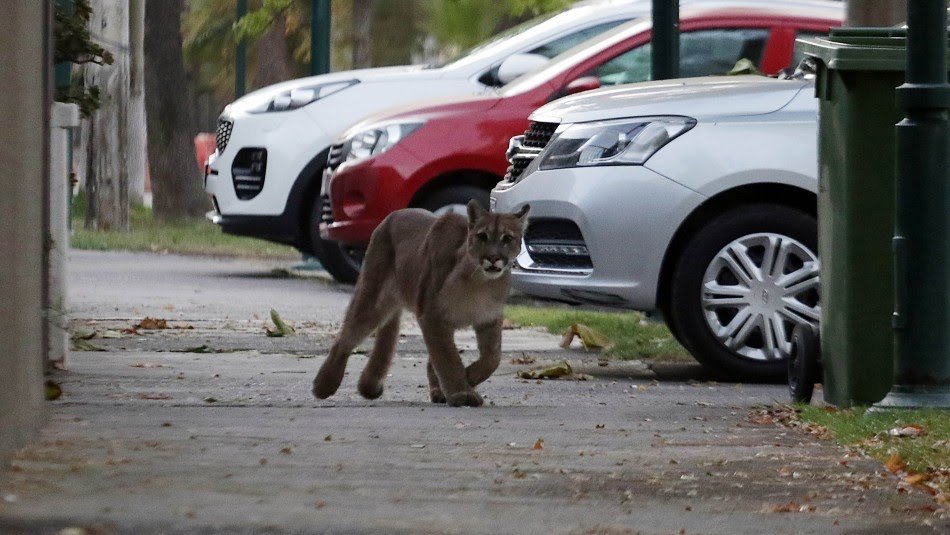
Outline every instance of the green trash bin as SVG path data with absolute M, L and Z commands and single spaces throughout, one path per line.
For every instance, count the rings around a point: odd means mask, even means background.
M 895 88 L 904 82 L 906 30 L 889 28 L 841 28 L 832 30 L 829 36 L 798 40 L 798 45 L 816 66 L 816 95 L 819 99 L 819 187 L 818 202 L 820 274 L 822 299 L 821 356 L 824 372 L 824 401 L 837 406 L 868 405 L 883 399 L 892 386 L 894 370 L 893 357 L 894 265 L 892 245 L 895 214 L 895 125 L 903 116 L 895 100 Z

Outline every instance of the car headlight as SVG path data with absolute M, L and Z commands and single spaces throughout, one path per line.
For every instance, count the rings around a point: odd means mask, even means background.
M 390 123 L 375 125 L 351 136 L 344 143 L 345 161 L 349 162 L 362 160 L 382 153 L 391 148 L 424 124 L 423 122 L 405 122 L 401 123 Z
M 541 170 L 583 166 L 612 165 L 640 165 L 646 162 L 653 154 L 672 140 L 695 126 L 695 119 L 676 116 L 646 117 L 572 124 L 562 127 L 539 156 L 539 166 Z
M 292 89 L 278 94 L 252 111 L 252 113 L 262 113 L 288 111 L 300 108 L 359 83 L 358 79 L 327 83 L 308 87 Z

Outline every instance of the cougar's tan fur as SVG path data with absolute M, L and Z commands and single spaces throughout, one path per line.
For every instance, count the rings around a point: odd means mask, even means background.
M 313 394 L 322 400 L 335 393 L 342 381 L 347 361 L 352 351 L 375 329 L 376 338 L 369 360 L 358 381 L 358 390 L 364 398 L 375 399 L 381 395 L 399 335 L 401 313 L 405 309 L 413 311 L 418 319 L 429 354 L 427 368 L 431 401 L 455 406 L 480 406 L 483 400 L 473 388 L 486 380 L 497 368 L 500 363 L 503 308 L 510 286 L 510 268 L 520 249 L 528 211 L 527 205 L 518 214 L 491 214 L 473 200 L 468 205 L 468 220 L 460 214 L 450 213 L 438 217 L 422 209 L 404 209 L 389 215 L 373 233 L 365 255 L 362 270 L 338 337 L 314 380 Z M 467 326 L 474 326 L 480 357 L 468 366 L 464 366 L 454 341 L 454 331 Z

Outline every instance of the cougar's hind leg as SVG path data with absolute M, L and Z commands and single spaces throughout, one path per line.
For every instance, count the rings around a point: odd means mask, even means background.
M 427 374 L 430 392 L 430 398 L 433 403 L 445 403 L 446 399 L 441 389 L 438 377 L 435 372 L 431 359 L 427 363 Z
M 376 399 L 382 395 L 384 388 L 384 380 L 392 362 L 399 335 L 401 312 L 397 309 L 388 319 L 383 321 L 376 332 L 375 343 L 367 364 L 360 376 L 358 383 L 358 391 L 365 399 Z
M 330 350 L 328 357 L 321 367 L 313 383 L 313 394 L 320 399 L 324 399 L 334 394 L 341 384 L 348 359 L 352 351 L 385 319 L 392 315 L 396 296 L 392 295 L 394 254 L 389 233 L 389 223 L 385 221 L 374 232 L 370 241 L 352 299 L 347 310 L 340 334 Z

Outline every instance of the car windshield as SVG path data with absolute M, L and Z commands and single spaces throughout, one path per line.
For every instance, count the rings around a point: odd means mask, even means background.
M 515 39 L 529 43 L 536 41 L 536 36 L 547 32 L 550 24 L 541 25 L 545 22 L 557 20 L 554 24 L 559 24 L 561 19 L 568 19 L 570 9 L 566 9 L 559 12 L 553 12 L 539 16 L 496 34 L 485 41 L 469 49 L 462 51 L 443 62 L 432 67 L 437 68 L 446 67 L 450 68 L 462 66 L 471 62 L 480 62 L 483 58 L 495 56 L 498 48 L 508 46 Z
M 633 36 L 650 30 L 652 21 L 648 18 L 640 18 L 608 31 L 578 45 L 551 60 L 547 65 L 514 80 L 500 89 L 500 93 L 504 96 L 511 96 L 523 93 L 537 87 L 577 64 Z

